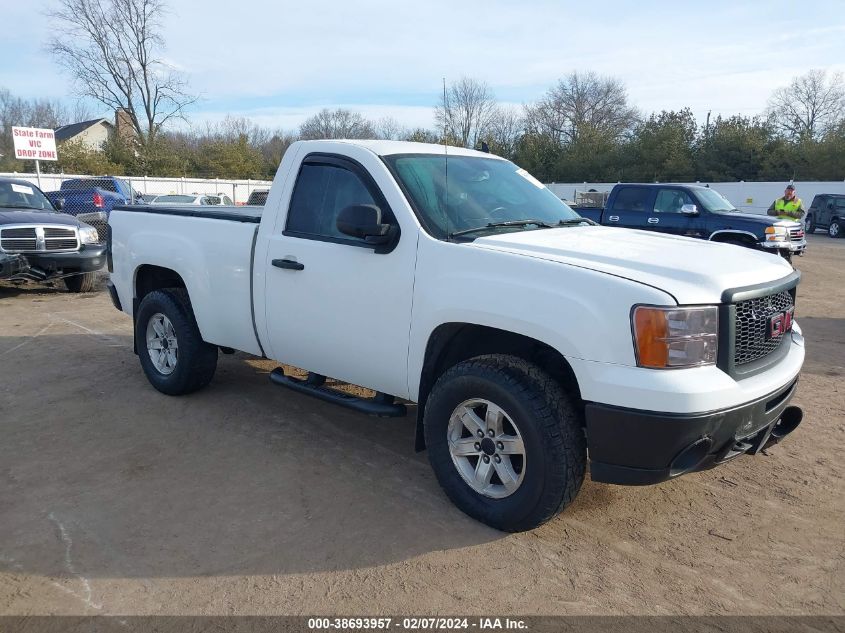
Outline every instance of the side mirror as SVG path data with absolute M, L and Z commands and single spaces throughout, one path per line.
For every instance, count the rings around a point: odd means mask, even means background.
M 834 203 L 832 202 L 828 202 L 827 206 L 828 210 L 833 211 L 834 209 Z
M 349 236 L 365 240 L 368 244 L 381 245 L 389 242 L 394 238 L 391 229 L 391 225 L 382 223 L 382 212 L 378 206 L 369 204 L 358 204 L 345 207 L 339 212 L 336 222 L 337 229 L 342 233 Z
M 61 211 L 64 207 L 64 200 L 63 198 L 59 198 L 55 200 L 54 199 L 53 204 L 54 208 L 58 211 Z
M 696 204 L 683 204 L 680 211 L 683 215 L 695 216 L 699 214 Z

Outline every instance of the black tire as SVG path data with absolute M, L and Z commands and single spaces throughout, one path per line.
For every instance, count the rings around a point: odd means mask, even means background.
M 84 293 L 93 291 L 96 283 L 96 274 L 93 272 L 87 272 L 85 273 L 80 273 L 63 279 L 65 285 L 68 291 L 72 293 Z
M 207 385 L 212 379 L 216 369 L 218 352 L 217 346 L 206 343 L 202 340 L 186 290 L 177 288 L 154 291 L 145 296 L 141 302 L 136 316 L 135 333 L 135 342 L 141 365 L 145 374 L 152 386 L 161 392 L 170 395 L 184 395 L 195 391 Z M 172 373 L 166 374 L 158 370 L 154 364 L 147 346 L 146 331 L 151 318 L 157 314 L 163 314 L 171 322 L 178 345 L 178 356 Z
M 808 214 L 805 220 L 805 234 L 813 234 L 816 229 L 814 218 L 812 214 Z
M 441 486 L 455 505 L 468 515 L 499 530 L 514 532 L 532 529 L 548 521 L 574 500 L 584 480 L 586 468 L 586 445 L 581 415 L 559 384 L 537 366 L 515 357 L 502 355 L 487 355 L 464 361 L 447 370 L 436 382 L 425 405 L 424 428 L 430 462 Z M 474 398 L 486 399 L 497 405 L 510 416 L 522 437 L 525 449 L 523 480 L 516 490 L 504 498 L 491 498 L 473 489 L 464 479 L 453 462 L 447 438 L 450 417 L 459 405 Z
M 845 237 L 845 221 L 838 219 L 833 219 L 828 228 L 828 235 L 832 238 L 841 238 Z

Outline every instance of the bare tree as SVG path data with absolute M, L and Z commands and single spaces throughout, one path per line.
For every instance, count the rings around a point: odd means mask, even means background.
M 377 137 L 381 139 L 390 140 L 401 140 L 409 134 L 409 131 L 394 118 L 390 116 L 385 116 L 376 121 L 375 128 Z
M 14 159 L 12 132 L 11 127 L 16 126 L 27 126 L 54 129 L 66 124 L 92 118 L 90 111 L 84 103 L 77 103 L 73 108 L 69 108 L 61 102 L 55 100 L 41 99 L 26 99 L 13 95 L 8 89 L 0 88 L 0 170 L 17 168 L 20 164 Z
M 359 113 L 341 108 L 333 110 L 324 109 L 306 120 L 300 127 L 300 134 L 303 139 L 370 139 L 377 137 L 373 123 L 365 118 Z
M 490 121 L 485 137 L 493 153 L 509 158 L 514 156 L 517 144 L 524 131 L 525 121 L 518 110 L 512 107 L 499 106 Z
M 269 142 L 275 133 L 269 129 L 261 126 L 250 119 L 245 117 L 239 117 L 228 114 L 221 121 L 213 123 L 207 121 L 203 132 L 193 132 L 192 136 L 198 142 L 208 142 L 216 140 L 230 142 L 245 138 L 250 145 L 259 147 Z
M 408 131 L 402 140 L 414 142 L 429 143 L 441 143 L 442 141 L 437 132 L 419 127 Z
M 466 147 L 474 148 L 488 129 L 497 109 L 496 101 L 493 92 L 487 83 L 466 77 L 464 77 L 451 85 L 441 97 L 435 111 L 435 117 L 438 125 L 447 139 Z
M 525 109 L 529 126 L 533 131 L 545 134 L 563 144 L 576 142 L 584 135 L 590 136 L 598 134 L 611 139 L 618 139 L 631 130 L 638 119 L 637 110 L 628 104 L 627 92 L 623 83 L 615 78 L 600 76 L 593 72 L 581 73 L 573 72 L 553 87 L 535 104 Z
M 829 78 L 826 70 L 812 70 L 805 74 L 794 78 L 788 86 L 779 88 L 773 92 L 768 103 L 767 112 L 770 121 L 781 134 L 795 140 L 806 139 L 818 139 L 839 126 L 845 119 L 845 79 L 841 72 L 833 73 Z
M 58 0 L 58 8 L 48 14 L 59 24 L 56 32 L 62 35 L 49 43 L 49 49 L 57 61 L 73 75 L 78 94 L 92 98 L 113 110 L 122 109 L 127 113 L 141 145 L 151 144 L 165 124 L 174 119 L 183 118 L 184 109 L 197 100 L 185 92 L 185 80 L 160 57 L 164 44 L 160 33 L 165 7 L 163 0 Z
M 0 129 L 4 130 L 14 125 L 40 127 L 53 129 L 69 123 L 89 119 L 93 116 L 85 103 L 77 102 L 71 109 L 58 100 L 36 99 L 29 100 L 14 96 L 8 89 L 0 88 Z

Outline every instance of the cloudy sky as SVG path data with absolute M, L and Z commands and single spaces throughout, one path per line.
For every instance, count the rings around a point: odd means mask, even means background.
M 219 120 L 229 113 L 250 118 L 263 125 L 291 129 L 322 107 L 348 106 L 374 118 L 390 115 L 408 126 L 433 126 L 432 108 L 441 89 L 441 78 L 477 77 L 489 83 L 500 101 L 519 105 L 536 99 L 562 76 L 574 70 L 592 70 L 624 80 L 632 102 L 645 112 L 689 106 L 702 121 L 707 112 L 752 115 L 761 112 L 771 91 L 812 67 L 845 71 L 845 0 L 810 0 L 800 3 L 775 0 L 748 2 L 712 0 L 706 3 L 664 2 L 655 0 L 578 2 L 543 0 L 344 0 L 301 1 L 279 0 L 169 0 L 169 15 L 165 21 L 166 59 L 185 73 L 192 90 L 203 97 L 191 114 L 192 122 Z M 73 86 L 43 50 L 48 39 L 58 35 L 43 15 L 52 0 L 0 0 L 0 14 L 6 27 L 0 44 L 0 85 L 24 97 L 64 97 Z

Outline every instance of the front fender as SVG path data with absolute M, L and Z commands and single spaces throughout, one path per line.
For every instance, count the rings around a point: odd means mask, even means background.
M 542 342 L 568 358 L 634 366 L 636 362 L 631 338 L 630 311 L 634 304 L 676 305 L 671 296 L 661 290 L 609 274 L 541 259 L 424 239 L 420 240 L 409 351 L 409 393 L 417 399 L 428 340 L 438 327 L 448 323 L 465 323 L 490 327 L 527 337 Z

